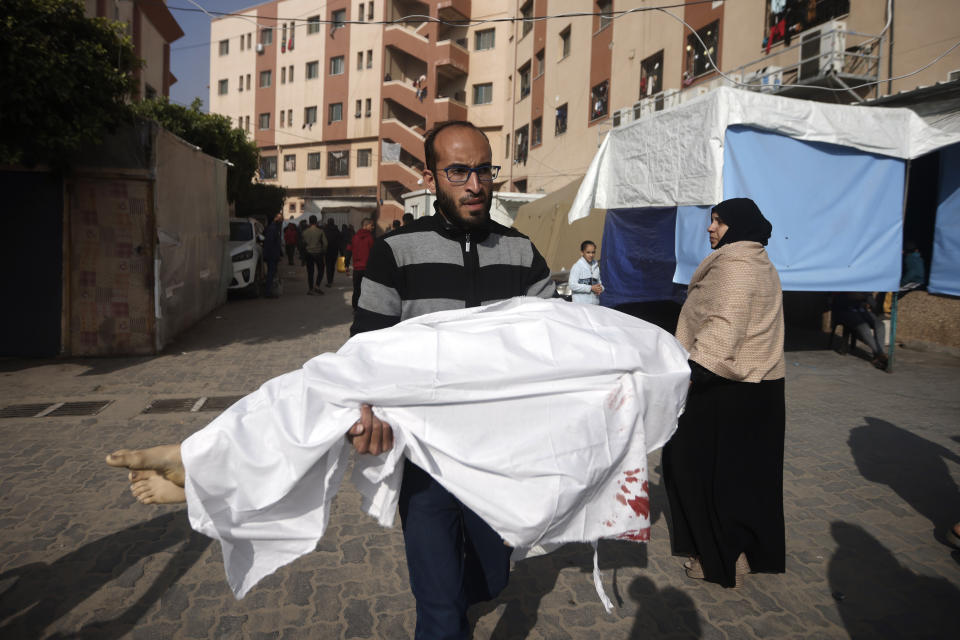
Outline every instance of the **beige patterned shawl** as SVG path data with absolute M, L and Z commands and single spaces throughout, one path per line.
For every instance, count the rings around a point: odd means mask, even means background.
M 785 374 L 782 292 L 779 277 L 762 245 L 757 242 L 741 241 L 725 245 L 714 251 L 703 260 L 693 275 L 688 290 L 688 296 L 679 318 L 675 336 L 690 353 L 690 359 L 716 374 L 727 379 L 751 382 L 783 378 Z

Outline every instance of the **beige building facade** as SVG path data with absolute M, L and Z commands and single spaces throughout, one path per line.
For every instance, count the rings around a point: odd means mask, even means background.
M 261 148 L 261 180 L 287 188 L 286 215 L 347 211 L 355 226 L 363 215 L 377 215 L 384 228 L 403 214 L 403 194 L 421 189 L 424 133 L 440 121 L 469 118 L 491 138 L 495 162 L 503 166 L 497 189 L 546 194 L 582 177 L 607 130 L 693 98 L 716 87 L 738 84 L 747 89 L 806 99 L 851 103 L 948 80 L 960 67 L 960 48 L 920 70 L 960 39 L 960 5 L 953 0 L 719 0 L 660 10 L 656 0 L 350 0 L 332 0 L 323 6 L 303 0 L 277 0 L 211 22 L 210 111 L 230 116 Z
M 145 62 L 137 74 L 137 98 L 151 98 L 159 95 L 169 97 L 169 87 L 177 81 L 170 68 L 170 45 L 185 34 L 162 0 L 153 0 L 146 2 L 113 2 L 106 0 L 84 0 L 85 15 L 89 17 L 101 17 L 124 23 L 127 34 L 133 42 L 135 55 Z
M 514 101 L 507 134 L 512 136 L 504 189 L 550 193 L 583 175 L 606 131 L 659 110 L 669 108 L 719 86 L 745 85 L 747 89 L 792 97 L 848 104 L 957 78 L 960 67 L 960 47 L 929 65 L 960 40 L 960 3 L 950 0 L 759 0 L 714 1 L 661 10 L 650 10 L 666 4 L 655 0 L 520 0 L 513 17 L 557 16 L 580 12 L 592 14 L 514 24 L 514 63 L 508 71 L 515 78 Z

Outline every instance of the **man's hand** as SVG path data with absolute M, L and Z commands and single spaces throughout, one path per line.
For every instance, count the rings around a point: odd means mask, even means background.
M 391 426 L 377 418 L 374 414 L 369 404 L 361 404 L 361 419 L 353 425 L 346 435 L 348 440 L 352 443 L 357 453 L 376 455 L 389 451 L 393 448 L 393 435 Z

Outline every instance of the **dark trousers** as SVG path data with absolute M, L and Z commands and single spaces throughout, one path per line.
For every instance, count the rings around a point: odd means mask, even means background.
M 286 255 L 288 260 L 289 265 L 294 265 L 294 255 L 297 245 L 295 244 L 285 244 Z
M 411 588 L 416 601 L 417 620 L 415 634 L 415 640 L 463 639 L 468 637 L 467 609 L 470 605 L 496 597 L 508 583 L 511 551 L 494 530 L 421 469 L 406 460 L 399 502 Z
M 278 264 L 279 260 L 266 260 L 267 269 L 266 273 L 265 290 L 265 295 L 269 297 L 269 296 L 273 295 L 273 287 L 276 277 Z
M 355 269 L 353 272 L 353 283 L 352 306 L 355 311 L 357 309 L 361 288 L 361 282 L 365 271 L 359 271 Z
M 321 287 L 324 271 L 324 253 L 314 254 L 305 251 L 305 258 L 307 270 L 308 286 L 308 290 Z M 316 280 L 314 280 L 314 275 L 315 267 L 317 271 Z
M 338 252 L 335 250 L 328 250 L 325 255 L 325 261 L 327 272 L 327 284 L 331 285 L 334 277 L 336 264 L 338 256 Z

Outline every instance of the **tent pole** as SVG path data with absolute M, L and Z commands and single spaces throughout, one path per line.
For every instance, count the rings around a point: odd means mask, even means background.
M 891 308 L 891 324 L 888 349 L 888 360 L 887 371 L 893 373 L 894 353 L 896 341 L 897 318 L 898 306 L 898 291 L 892 292 L 893 298 Z M 905 220 L 907 207 L 907 201 L 909 193 L 909 184 L 911 169 L 911 161 L 908 157 L 906 161 L 904 191 L 902 207 L 902 224 L 905 224 Z

